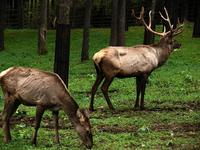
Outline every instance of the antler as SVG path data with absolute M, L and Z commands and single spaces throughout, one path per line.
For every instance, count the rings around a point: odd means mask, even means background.
M 138 17 L 136 16 L 134 11 L 132 8 L 132 14 L 136 19 L 141 20 L 146 28 L 147 29 L 151 32 L 157 35 L 161 36 L 165 36 L 166 34 L 166 30 L 165 27 L 163 32 L 162 33 L 158 32 L 157 32 L 151 29 L 151 19 L 152 21 L 151 16 L 152 11 L 149 11 L 149 24 L 147 25 L 144 19 L 144 7 L 142 7 L 140 12 L 140 16 Z
M 179 18 L 178 20 L 177 27 L 174 29 L 172 24 L 171 23 L 168 13 L 167 9 L 164 7 L 165 13 L 166 14 L 166 18 L 163 16 L 161 12 L 159 12 L 160 15 L 162 19 L 168 22 L 170 29 L 171 30 L 166 33 L 167 34 L 171 32 L 173 36 L 175 36 L 179 34 L 183 31 L 183 28 L 184 24 L 180 24 Z
M 164 17 L 160 11 L 159 12 L 160 15 L 163 20 L 167 21 L 171 30 L 173 29 L 173 25 L 171 23 L 168 13 L 166 8 L 164 7 L 165 12 L 166 16 L 166 18 Z
M 160 11 L 159 13 L 162 19 L 168 22 L 170 29 L 170 30 L 166 32 L 166 29 L 164 25 L 164 31 L 162 33 L 154 31 L 155 30 L 151 29 L 151 11 L 149 11 L 149 24 L 147 25 L 144 19 L 144 7 L 142 7 L 140 12 L 140 16 L 138 18 L 135 14 L 134 10 L 132 8 L 132 14 L 136 19 L 141 20 L 146 28 L 147 29 L 151 32 L 155 34 L 160 36 L 164 36 L 170 33 L 172 33 L 174 37 L 175 36 L 179 34 L 183 31 L 183 24 L 181 25 L 180 26 L 178 22 L 177 28 L 173 29 L 173 25 L 171 23 L 167 10 L 164 6 L 164 8 L 166 16 L 166 19 L 161 13 Z
M 178 18 L 177 28 L 175 29 L 173 29 L 173 37 L 181 33 L 182 33 L 184 25 L 183 22 L 181 25 L 179 20 Z

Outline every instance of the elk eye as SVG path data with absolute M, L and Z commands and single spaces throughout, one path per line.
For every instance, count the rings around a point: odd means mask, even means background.
M 91 132 L 87 130 L 87 132 L 85 132 L 89 135 L 91 135 Z

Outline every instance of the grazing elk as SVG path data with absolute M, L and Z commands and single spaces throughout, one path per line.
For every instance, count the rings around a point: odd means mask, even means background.
M 144 109 L 144 97 L 146 85 L 147 80 L 152 71 L 164 64 L 174 49 L 179 48 L 182 46 L 173 39 L 177 35 L 183 31 L 183 25 L 179 25 L 174 29 L 170 21 L 167 10 L 164 8 L 166 14 L 166 18 L 160 13 L 162 19 L 168 22 L 170 30 L 166 32 L 166 29 L 161 33 L 155 31 L 151 29 L 151 10 L 149 13 L 149 24 L 147 25 L 144 19 L 144 8 L 142 7 L 139 17 L 136 17 L 133 10 L 133 15 L 144 24 L 145 28 L 149 31 L 155 34 L 160 36 L 160 40 L 157 44 L 145 45 L 137 45 L 132 47 L 128 47 L 112 46 L 105 48 L 94 54 L 93 59 L 97 75 L 97 77 L 91 91 L 91 98 L 89 110 L 93 111 L 94 109 L 93 104 L 94 100 L 94 96 L 96 92 L 98 87 L 104 78 L 105 79 L 101 87 L 104 96 L 110 109 L 113 110 L 114 108 L 109 98 L 108 93 L 108 89 L 110 85 L 115 77 L 121 78 L 132 77 L 136 77 L 136 88 L 137 94 L 136 98 L 135 107 L 136 108 L 140 107 L 140 109 Z M 140 99 L 140 105 L 139 102 L 139 97 Z
M 86 147 L 91 149 L 93 142 L 90 122 L 88 118 L 86 110 L 80 109 L 78 105 L 73 98 L 69 93 L 65 85 L 61 79 L 57 74 L 43 71 L 37 69 L 20 67 L 12 67 L 0 73 L 0 82 L 4 96 L 5 101 L 4 104 L 4 109 L 2 113 L 3 128 L 4 134 L 4 140 L 7 144 L 11 139 L 9 120 L 20 104 L 23 104 L 29 106 L 36 106 L 35 130 L 32 139 L 32 144 L 36 145 L 37 139 L 37 135 L 43 113 L 47 109 L 51 110 L 54 118 L 55 124 L 56 142 L 59 143 L 58 124 L 58 114 L 60 109 L 63 109 L 66 114 L 68 115 L 69 119 Z

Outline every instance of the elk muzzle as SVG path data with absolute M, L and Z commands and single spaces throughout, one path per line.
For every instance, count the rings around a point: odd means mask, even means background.
M 173 43 L 173 49 L 178 49 L 182 46 L 181 45 L 178 41 L 174 40 Z

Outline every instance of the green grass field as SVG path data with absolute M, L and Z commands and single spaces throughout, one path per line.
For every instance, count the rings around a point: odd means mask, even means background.
M 115 79 L 110 88 L 109 94 L 112 102 L 117 111 L 110 112 L 100 90 L 98 90 L 95 100 L 95 107 L 98 110 L 91 115 L 91 121 L 94 138 L 94 144 L 93 149 L 103 150 L 107 149 L 112 150 L 135 149 L 200 149 L 200 53 L 200 38 L 191 38 L 192 30 L 192 25 L 185 24 L 184 32 L 176 39 L 182 43 L 181 49 L 173 53 L 166 64 L 152 73 L 147 86 L 145 98 L 145 105 L 146 109 L 143 111 L 137 111 L 133 109 L 136 95 L 135 88 L 135 79 L 130 78 L 126 79 Z M 38 146 L 36 147 L 31 145 L 31 140 L 34 123 L 35 107 L 20 106 L 17 112 L 12 119 L 12 130 L 11 128 L 12 140 L 10 144 L 3 144 L 3 132 L 0 128 L 0 149 L 6 150 L 49 149 L 85 149 L 63 111 L 60 114 L 60 135 L 61 145 L 54 144 L 54 133 L 51 112 L 47 111 L 44 115 L 38 137 Z M 39 68 L 45 70 L 52 71 L 53 67 L 55 43 L 55 31 L 48 31 L 48 54 L 44 56 L 37 56 L 37 30 L 6 30 L 5 35 L 5 42 L 6 50 L 0 53 L 0 71 L 12 66 L 23 66 Z M 70 64 L 69 87 L 70 92 L 81 107 L 88 107 L 89 105 L 91 87 L 95 80 L 95 70 L 91 60 L 81 63 L 80 60 L 82 40 L 82 30 L 76 29 L 72 31 L 71 43 Z M 108 45 L 110 29 L 92 29 L 90 37 L 90 59 L 94 53 Z M 143 27 L 131 27 L 126 34 L 126 45 L 129 46 L 143 43 Z M 0 90 L 0 112 L 3 108 L 2 93 Z

